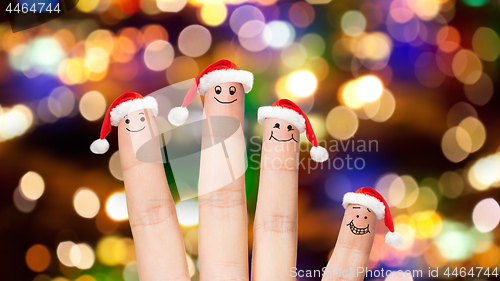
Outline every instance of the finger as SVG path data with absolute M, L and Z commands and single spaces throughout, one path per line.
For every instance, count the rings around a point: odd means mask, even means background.
M 373 245 L 377 224 L 377 217 L 373 211 L 364 206 L 356 204 L 349 204 L 346 208 L 344 216 L 337 241 L 332 255 L 324 273 L 323 281 L 341 280 L 364 280 L 364 270 L 367 266 L 370 253 Z M 363 272 L 359 272 L 358 269 L 363 269 Z
M 244 174 L 245 160 L 244 139 L 242 130 L 244 118 L 244 93 L 242 85 L 238 83 L 224 83 L 217 85 L 222 87 L 222 93 L 215 94 L 214 87 L 205 93 L 204 113 L 208 120 L 207 125 L 203 129 L 198 197 L 199 203 L 199 246 L 200 276 L 201 280 L 248 280 L 248 239 L 247 216 Z M 228 90 L 231 86 L 235 86 L 237 90 L 235 95 L 230 95 Z M 219 101 L 226 102 L 237 99 L 231 103 L 220 103 Z
M 165 176 L 159 142 L 150 140 L 158 137 L 154 116 L 150 110 L 139 110 L 131 113 L 120 121 L 118 129 L 119 150 L 124 179 L 129 218 L 136 250 L 139 276 L 141 280 L 190 280 L 187 265 L 183 240 L 177 218 L 175 206 Z M 140 148 L 142 156 L 148 159 L 147 163 L 139 161 L 136 157 L 136 153 Z M 146 152 L 144 149 L 144 144 L 148 145 Z M 146 121 L 141 121 L 141 117 L 145 117 Z M 128 119 L 129 125 L 124 121 Z
M 279 119 L 272 118 L 264 120 L 263 146 L 261 158 L 261 166 L 258 198 L 254 226 L 254 241 L 252 259 L 252 280 L 295 280 L 289 273 L 291 268 L 296 266 L 297 245 L 298 213 L 298 168 L 300 135 L 296 127 L 290 123 Z M 292 130 L 288 130 L 288 125 L 292 125 Z M 278 128 L 274 128 L 275 124 L 279 124 Z

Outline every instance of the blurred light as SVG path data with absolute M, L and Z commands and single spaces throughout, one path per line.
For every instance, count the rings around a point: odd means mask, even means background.
M 29 213 L 36 207 L 37 203 L 37 201 L 28 200 L 28 199 L 23 196 L 18 187 L 14 190 L 13 197 L 13 202 L 16 208 L 21 212 L 25 213 Z
M 357 44 L 355 52 L 354 51 L 355 56 L 362 60 L 363 64 L 368 68 L 376 70 L 384 68 L 388 61 L 391 53 L 392 45 L 392 40 L 385 33 L 377 32 L 372 33 L 368 34 L 361 37 L 359 43 Z
M 437 245 L 437 242 L 432 242 L 424 253 L 424 259 L 426 263 L 430 266 L 434 268 L 443 266 L 448 262 L 447 258 L 442 255 Z
M 288 75 L 286 82 L 286 86 L 289 92 L 298 97 L 307 97 L 313 94 L 317 87 L 317 80 L 313 73 L 307 70 L 298 70 Z
M 449 111 L 447 117 L 447 121 L 448 127 L 452 128 L 450 127 L 458 126 L 465 118 L 470 117 L 478 118 L 478 115 L 476 111 L 473 106 L 465 102 L 457 102 Z
M 322 140 L 326 138 L 328 133 L 327 133 L 325 125 L 325 120 L 324 115 L 316 113 L 308 113 L 308 118 L 311 124 L 311 125 L 314 129 L 315 134 L 318 140 Z M 308 106 L 310 107 L 300 107 L 304 110 L 310 110 L 312 106 Z M 303 137 L 302 139 L 301 137 L 301 142 L 304 141 L 306 142 L 306 145 L 309 144 L 306 140 L 307 139 Z M 321 143 L 321 141 L 318 142 Z
M 362 101 L 367 102 L 372 102 L 380 98 L 383 91 L 383 87 L 382 83 L 379 78 L 373 75 L 369 75 L 358 78 L 359 82 L 357 83 L 356 90 L 358 95 Z
M 439 0 L 409 0 L 408 2 L 410 7 L 417 16 L 421 19 L 425 21 L 429 21 L 437 16 L 440 10 L 441 1 Z
M 319 82 L 327 78 L 329 73 L 329 65 L 327 61 L 322 57 L 318 56 L 319 57 L 314 57 L 309 59 L 305 65 L 304 68 L 305 68 L 313 72 Z
M 81 217 L 88 218 L 92 218 L 96 216 L 99 211 L 100 207 L 100 202 L 98 197 L 95 192 L 90 189 L 86 188 L 79 188 L 75 193 L 73 200 L 73 204 L 76 211 Z
M 332 137 L 340 140 L 344 140 L 348 139 L 354 135 L 358 128 L 359 124 L 358 118 L 354 112 L 350 109 L 344 106 L 337 106 L 328 113 L 326 120 L 326 126 L 329 133 Z
M 108 68 L 109 62 L 109 56 L 107 52 L 102 48 L 98 47 L 94 47 L 87 50 L 85 58 L 85 66 L 91 71 L 95 73 L 100 73 L 104 71 Z
M 477 82 L 481 76 L 483 69 L 482 63 L 478 57 L 475 53 L 469 50 L 459 50 L 455 55 L 453 59 L 452 65 L 452 69 L 454 74 L 458 80 L 465 84 L 473 84 Z
M 474 245 L 472 238 L 463 225 L 459 223 L 446 222 L 444 225 L 444 229 L 443 233 L 436 238 L 437 245 L 440 252 L 443 256 L 451 261 L 457 261 L 467 259 L 472 253 Z
M 304 46 L 299 43 L 291 43 L 290 45 L 282 49 L 281 54 L 282 63 L 286 66 L 290 68 L 298 68 L 303 66 L 306 61 L 307 57 L 307 51 Z
M 21 194 L 28 200 L 36 200 L 40 198 L 44 192 L 45 188 L 45 184 L 43 179 L 37 172 L 30 171 L 23 176 L 20 181 L 19 186 Z
M 106 101 L 104 97 L 100 92 L 96 91 L 90 91 L 83 95 L 81 99 L 80 98 L 79 108 L 81 115 L 86 119 L 90 121 L 95 121 L 102 117 L 106 110 Z
M 184 237 L 184 239 L 186 250 L 189 254 L 193 255 L 198 256 L 198 228 L 192 228 L 190 229 L 189 229 Z
M 39 121 L 47 123 L 51 123 L 56 122 L 58 118 L 51 112 L 49 108 L 49 104 L 50 96 L 48 98 L 44 98 L 40 100 L 36 109 L 36 112 L 39 118 Z
M 68 267 L 72 267 L 76 266 L 72 263 L 70 256 L 70 252 L 73 246 L 76 246 L 76 244 L 70 241 L 66 241 L 59 243 L 59 244 L 56 251 L 57 252 L 57 256 L 60 262 L 64 265 Z
M 212 37 L 208 29 L 200 25 L 190 25 L 183 29 L 180 34 L 178 39 L 178 43 L 179 49 L 184 55 L 192 57 L 197 57 L 201 56 L 206 53 L 209 49 L 211 45 L 212 41 Z
M 106 53 L 110 54 L 113 49 L 114 45 L 114 42 L 113 35 L 110 31 L 101 29 L 93 31 L 90 35 L 89 33 L 89 35 L 85 41 L 85 48 L 87 51 L 95 47 L 99 47 L 105 50 L 107 52 Z
M 445 78 L 445 74 L 440 70 L 437 64 L 435 54 L 431 52 L 425 52 L 420 54 L 414 64 L 415 75 L 420 83 L 427 87 L 432 88 L 436 88 L 440 86 L 443 82 Z
M 379 122 L 384 122 L 390 118 L 394 112 L 395 110 L 396 102 L 394 97 L 391 92 L 387 89 L 384 89 L 382 94 L 379 99 L 380 103 L 379 109 L 378 110 L 376 114 L 372 117 L 370 118 L 374 121 Z
M 183 56 L 175 58 L 171 65 L 167 69 L 166 73 L 167 79 L 170 84 L 174 84 L 185 80 L 190 79 L 199 75 L 199 68 L 197 63 L 194 59 Z
M 322 37 L 319 35 L 314 33 L 310 33 L 305 35 L 300 39 L 300 44 L 305 47 L 308 57 L 309 57 L 313 58 L 322 56 L 324 52 L 326 44 Z
M 200 16 L 201 14 L 201 18 L 205 24 L 212 26 L 217 26 L 223 23 L 225 20 L 227 16 L 227 9 L 225 5 L 222 1 L 218 0 L 216 1 L 212 1 L 206 2 L 202 5 Z
M 229 22 L 230 27 L 235 34 L 239 34 L 241 27 L 246 23 L 254 20 L 258 21 L 265 22 L 264 16 L 260 10 L 257 7 L 248 5 L 244 5 L 235 9 L 231 15 Z M 273 22 L 269 23 L 270 24 Z
M 490 243 L 490 247 L 486 250 L 484 252 L 478 253 L 475 255 L 475 259 L 479 264 L 480 266 L 485 267 L 495 267 L 498 263 L 500 259 L 500 250 L 498 246 L 496 244 Z
M 127 208 L 126 197 L 125 192 L 115 192 L 107 199 L 106 206 L 106 212 L 110 218 L 116 221 L 123 221 L 128 219 L 128 213 Z
M 77 5 L 76 6 L 77 9 L 85 13 L 89 13 L 93 11 L 98 7 L 100 0 L 89 0 L 85 1 L 79 1 Z
M 397 204 L 396 207 L 402 209 L 407 208 L 411 206 L 416 202 L 419 197 L 420 190 L 417 183 L 413 177 L 409 175 L 404 175 L 399 178 L 403 182 L 405 190 L 404 195 L 404 196 L 400 203 Z M 391 189 L 396 186 L 398 187 L 398 193 L 401 188 L 397 185 L 391 185 Z M 392 190 L 390 190 L 390 195 L 393 196 L 392 194 Z M 400 196 L 399 194 L 398 197 Z
M 394 206 L 400 203 L 404 197 L 406 189 L 405 190 L 404 184 L 400 178 L 396 174 L 392 173 L 387 173 L 389 174 L 385 174 L 378 179 L 375 188 L 386 200 L 389 206 L 390 207 Z
M 268 47 L 272 37 L 271 29 L 264 23 L 260 21 L 256 20 L 252 20 L 245 23 L 240 29 L 238 35 L 238 39 L 241 45 L 246 49 L 253 52 L 259 52 Z
M 93 250 L 89 245 L 84 243 L 80 243 L 72 246 L 69 253 L 70 259 L 72 263 L 73 264 L 78 268 L 83 270 L 88 269 L 92 267 L 95 261 L 95 255 Z
M 295 30 L 292 25 L 287 22 L 283 21 L 273 21 L 269 23 L 268 22 L 267 26 L 271 32 L 265 34 L 266 38 L 265 39 L 271 47 L 276 48 L 281 48 L 287 46 L 294 41 L 295 37 Z
M 95 278 L 90 275 L 84 274 L 86 275 L 82 275 L 80 276 L 76 279 L 74 280 L 77 281 L 98 281 Z
M 475 179 L 482 185 L 488 187 L 499 180 L 500 180 L 500 155 L 493 155 L 488 157 L 482 158 L 475 162 L 471 168 Z
M 144 60 L 147 67 L 152 70 L 157 71 L 161 71 L 167 69 L 172 63 L 174 59 L 174 50 L 172 46 L 169 42 L 161 40 L 157 40 L 149 44 L 146 48 L 144 52 Z
M 140 281 L 138 274 L 137 262 L 133 261 L 135 262 L 131 262 L 124 267 L 123 272 L 123 277 L 124 281 Z
M 482 200 L 475 206 L 473 211 L 472 218 L 474 225 L 480 232 L 489 232 L 496 228 L 500 221 L 500 206 L 496 200 L 492 198 L 488 198 Z
M 486 132 L 483 124 L 477 119 L 473 117 L 468 117 L 461 121 L 458 127 L 464 129 L 469 135 L 471 143 L 469 148 L 468 143 L 465 144 L 461 143 L 461 139 L 457 138 L 457 140 L 461 148 L 465 151 L 471 153 L 475 152 L 480 149 L 483 145 L 485 141 L 486 137 Z M 470 151 L 465 149 L 470 148 Z
M 265 49 L 257 53 L 251 52 L 240 46 L 237 46 L 234 55 L 234 60 L 237 65 L 242 69 L 246 69 L 254 74 L 258 74 L 263 72 L 267 70 L 270 66 L 273 60 L 273 53 L 269 49 Z M 222 55 L 225 57 L 226 55 Z M 223 49 L 219 50 L 222 51 Z
M 357 88 L 359 81 L 358 79 L 354 79 L 356 80 L 351 80 L 346 83 L 339 88 L 340 98 L 341 96 L 341 102 L 348 107 L 354 109 L 358 109 L 362 107 L 364 103 L 364 102 L 360 97 L 358 93 Z
M 344 14 L 341 19 L 341 27 L 344 33 L 350 36 L 357 36 L 364 32 L 367 24 L 366 19 L 362 13 L 358 11 L 357 11 L 352 10 L 345 13 Z
M 414 17 L 410 18 L 407 22 L 401 23 L 397 22 L 391 17 L 387 17 L 386 24 L 388 33 L 396 40 L 402 42 L 409 43 L 416 39 L 419 34 L 421 24 L 418 19 Z
M 64 86 L 61 86 L 54 89 L 50 94 L 48 100 L 48 106 L 50 111 L 54 116 L 58 118 L 68 116 L 73 111 L 75 104 L 75 97 L 73 92 L 68 88 Z
M 430 187 L 422 187 L 418 189 L 418 196 L 415 201 L 412 205 L 408 207 L 408 213 L 417 220 L 425 220 L 431 217 L 435 213 L 438 204 L 438 200 L 435 194 Z
M 464 187 L 464 182 L 461 176 L 458 173 L 449 171 L 442 174 L 439 180 L 439 189 L 442 194 L 446 197 L 452 199 L 454 199 L 458 197 L 462 194 Z
M 180 11 L 184 8 L 188 1 L 186 0 L 156 0 L 157 6 L 161 11 L 166 12 L 170 12 L 175 13 Z
M 464 91 L 466 96 L 471 103 L 481 106 L 486 104 L 492 98 L 494 91 L 494 87 L 492 79 L 487 74 L 483 72 L 477 82 L 473 84 L 467 85 L 469 84 L 464 84 Z
M 195 275 L 196 271 L 196 266 L 193 260 L 190 256 L 186 254 L 187 263 L 188 267 L 188 272 L 191 278 L 192 277 Z
M 310 25 L 313 21 L 315 16 L 315 12 L 313 7 L 309 4 L 304 2 L 296 2 L 290 7 L 289 14 L 288 13 L 289 17 L 291 23 L 297 27 L 302 28 L 304 28 Z
M 431 238 L 435 237 L 441 233 L 442 229 L 442 221 L 441 216 L 437 213 L 433 211 L 427 212 L 421 212 L 414 215 L 411 217 L 415 220 L 417 227 L 416 238 L 421 239 Z
M 490 1 L 488 0 L 462 0 L 466 5 L 474 7 L 479 7 L 484 5 L 488 3 Z
M 463 129 L 459 127 L 452 127 L 445 133 L 443 137 L 441 142 L 442 150 L 447 159 L 452 162 L 457 163 L 465 159 L 470 153 L 466 152 L 471 150 L 471 140 L 469 134 Z
M 26 52 L 27 52 L 27 59 L 30 65 L 35 66 L 41 66 L 47 73 L 55 74 L 57 65 L 64 57 L 64 53 L 59 42 L 51 37 L 40 37 L 33 40 L 28 44 Z
M 121 165 L 120 156 L 119 151 L 115 151 L 110 158 L 109 163 L 109 169 L 112 175 L 117 179 L 123 181 L 123 173 Z M 160 133 L 162 131 L 164 131 L 159 129 Z
M 176 204 L 177 214 L 179 222 L 182 226 L 193 226 L 198 225 L 199 218 L 198 209 L 198 201 L 194 199 L 189 199 L 191 200 L 187 200 L 181 201 Z
M 146 46 L 155 41 L 160 40 L 168 41 L 168 34 L 164 27 L 160 25 L 156 24 L 151 24 L 145 26 L 141 29 L 144 46 Z
M 495 61 L 498 57 L 500 53 L 500 39 L 497 33 L 493 30 L 487 27 L 479 27 L 474 34 L 472 40 L 472 46 L 475 53 L 482 59 L 486 61 L 491 61 L 489 62 Z
M 443 26 L 438 32 L 436 36 L 436 42 L 441 50 L 448 53 L 451 52 L 455 51 L 460 45 L 460 35 L 459 31 L 455 28 L 451 26 Z
M 50 264 L 51 258 L 50 253 L 46 246 L 39 244 L 35 244 L 28 249 L 25 256 L 25 260 L 27 265 L 29 269 L 35 272 L 41 272 L 47 269 Z
M 474 166 L 473 166 L 467 170 L 467 179 L 470 185 L 475 189 L 481 191 L 485 190 L 489 188 L 489 184 L 484 184 L 483 182 L 486 178 L 491 179 L 491 177 L 487 176 L 483 178 L 483 176 L 482 178 L 483 173 L 480 169 L 474 169 Z M 483 179 L 479 180 L 478 181 L 478 177 Z M 488 163 L 487 161 L 486 164 Z
M 96 246 L 96 255 L 99 261 L 103 264 L 109 266 L 115 266 L 120 264 L 127 254 L 126 244 L 119 238 L 115 236 L 105 236 L 99 240 Z
M 396 0 L 391 2 L 390 9 L 390 15 L 396 22 L 400 23 L 404 23 L 410 20 L 414 15 L 414 14 L 409 5 L 408 1 L 404 0 Z
M 403 243 L 399 246 L 396 248 L 399 250 L 406 250 L 410 249 L 413 245 L 415 238 L 415 230 L 410 225 L 403 223 L 395 223 L 394 226 L 395 231 L 402 235 L 404 238 Z

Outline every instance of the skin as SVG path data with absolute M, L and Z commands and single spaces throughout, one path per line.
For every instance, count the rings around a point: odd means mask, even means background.
M 166 179 L 161 158 L 159 142 L 149 142 L 153 138 L 158 136 L 154 116 L 150 110 L 139 110 L 129 114 L 119 122 L 118 135 L 120 159 L 123 172 L 130 226 L 133 234 L 137 257 L 138 271 L 140 279 L 145 281 L 152 280 L 190 280 L 186 260 L 183 240 L 178 221 L 175 206 Z M 154 163 L 137 161 L 135 151 L 147 142 L 151 143 L 147 155 L 158 162 Z M 125 123 L 128 118 L 129 124 Z M 145 118 L 143 122 L 140 118 Z
M 350 269 L 356 271 L 358 267 L 366 268 L 374 239 L 377 223 L 377 219 L 375 213 L 362 205 L 354 204 L 349 204 L 346 209 L 335 248 L 331 258 L 327 266 L 329 272 L 342 272 L 342 270 L 350 271 Z M 327 276 L 323 277 L 322 281 L 345 280 L 364 280 L 364 274 L 339 278 L 334 276 Z M 350 224 L 351 220 L 357 228 L 364 228 L 369 225 L 370 232 L 362 235 L 355 235 L 351 230 Z
M 296 127 L 290 123 L 279 119 L 269 118 L 264 121 L 263 130 L 263 145 L 258 198 L 254 226 L 254 240 L 252 260 L 252 280 L 296 280 L 289 273 L 290 268 L 295 267 L 296 263 L 297 253 L 298 205 L 298 175 L 299 147 L 300 135 Z
M 204 126 L 202 134 L 202 149 L 200 162 L 199 197 L 199 246 L 200 268 L 200 280 L 248 280 L 248 244 L 247 213 L 244 176 L 245 164 L 245 151 L 243 130 L 244 116 L 244 100 L 245 94 L 241 83 L 222 83 L 213 87 L 205 93 L 204 114 L 208 121 L 208 126 Z M 237 131 L 225 130 L 224 122 L 239 121 L 239 127 Z M 236 119 L 221 119 L 220 116 L 232 117 Z M 230 89 L 236 89 L 232 95 Z M 220 92 L 215 90 L 220 88 Z

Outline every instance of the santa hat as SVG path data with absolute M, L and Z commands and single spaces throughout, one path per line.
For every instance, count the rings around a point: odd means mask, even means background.
M 171 124 L 178 126 L 182 125 L 187 120 L 189 113 L 187 107 L 196 98 L 196 94 L 204 95 L 209 89 L 221 83 L 236 82 L 242 84 L 246 94 L 251 91 L 253 84 L 253 74 L 247 71 L 241 70 L 232 62 L 228 60 L 220 60 L 206 67 L 196 78 L 195 81 L 190 88 L 183 101 L 182 106 L 173 108 L 169 113 L 168 118 Z
M 388 204 L 379 192 L 370 187 L 363 187 L 354 192 L 349 192 L 344 195 L 342 204 L 345 209 L 350 204 L 358 204 L 366 207 L 370 209 L 375 213 L 378 220 L 384 219 L 385 224 L 389 231 L 385 237 L 385 242 L 390 245 L 396 247 L 402 244 L 403 240 L 402 236 L 394 230 L 394 225 Z
M 301 108 L 291 101 L 287 99 L 279 99 L 270 106 L 266 106 L 258 108 L 258 122 L 263 125 L 266 118 L 276 118 L 287 121 L 295 126 L 301 134 L 305 132 L 308 140 L 313 144 L 313 148 L 310 150 L 311 158 L 317 162 L 325 162 L 328 158 L 328 153 L 325 148 L 318 146 L 318 142 L 317 140 L 311 124 L 306 114 L 301 109 Z
M 94 154 L 104 154 L 109 148 L 109 142 L 105 139 L 111 130 L 111 126 L 117 127 L 121 119 L 131 112 L 142 109 L 151 109 L 155 117 L 158 113 L 158 105 L 156 99 L 152 97 L 146 97 L 134 92 L 126 92 L 114 100 L 107 111 L 101 128 L 100 137 L 91 144 L 90 149 Z

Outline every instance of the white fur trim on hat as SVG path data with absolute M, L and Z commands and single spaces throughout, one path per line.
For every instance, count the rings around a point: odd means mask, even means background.
M 385 237 L 385 242 L 389 245 L 396 247 L 402 244 L 403 242 L 403 236 L 396 232 L 388 232 Z
M 245 92 L 246 93 L 250 92 L 252 88 L 254 78 L 252 73 L 244 70 L 226 69 L 221 69 L 212 71 L 202 76 L 198 85 L 198 91 L 200 95 L 204 95 L 206 91 L 220 83 L 236 82 L 242 84 Z
M 109 142 L 105 139 L 97 139 L 91 144 L 90 149 L 94 154 L 103 154 L 107 152 L 109 148 Z
M 350 192 L 344 195 L 343 200 L 342 206 L 346 209 L 349 204 L 358 204 L 366 207 L 372 210 L 376 215 L 378 220 L 384 219 L 385 215 L 385 205 L 380 201 L 376 198 L 372 196 L 360 193 L 356 193 Z
M 328 151 L 324 148 L 319 146 L 314 146 L 316 147 L 312 147 L 310 151 L 311 158 L 316 162 L 322 162 L 326 161 L 329 157 Z
M 258 109 L 258 122 L 263 125 L 266 118 L 276 118 L 287 121 L 294 125 L 298 129 L 301 134 L 305 132 L 306 128 L 305 119 L 302 115 L 295 111 L 291 109 L 277 106 L 263 106 Z
M 121 119 L 130 113 L 142 109 L 151 109 L 155 117 L 158 113 L 158 105 L 156 99 L 152 97 L 146 96 L 148 97 L 131 100 L 121 103 L 112 109 L 110 113 L 110 122 L 112 126 L 118 126 Z
M 189 115 L 189 112 L 187 108 L 180 106 L 182 107 L 176 107 L 172 109 L 171 110 L 168 115 L 168 119 L 171 124 L 177 126 L 184 124 L 187 119 Z

